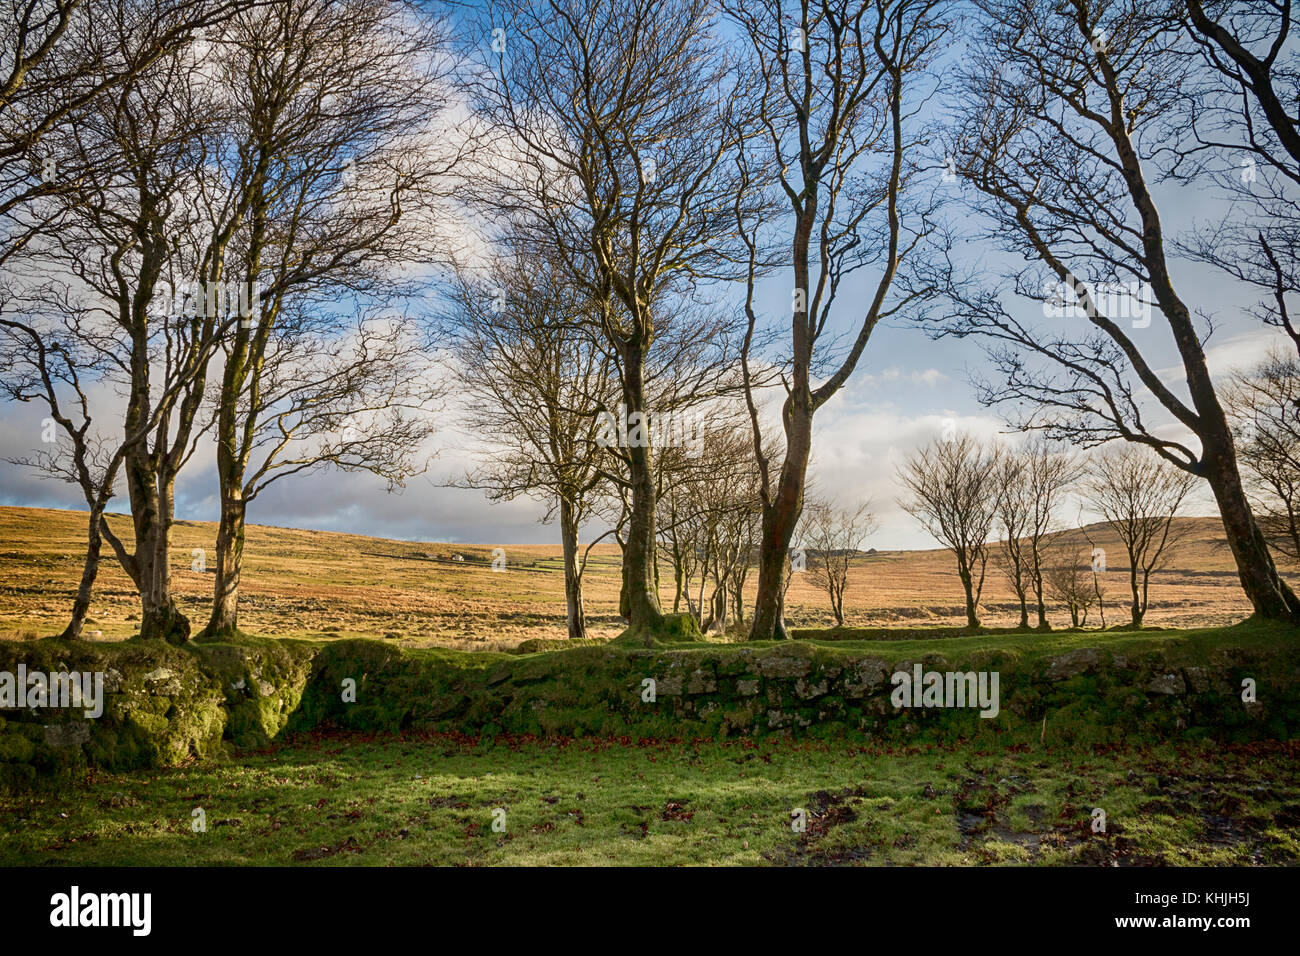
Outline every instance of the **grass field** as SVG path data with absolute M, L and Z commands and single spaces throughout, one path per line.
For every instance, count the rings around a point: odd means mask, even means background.
M 470 740 L 443 736 L 362 739 L 313 736 L 224 764 L 122 776 L 95 774 L 84 790 L 0 800 L 0 865 L 602 865 L 671 864 L 702 865 L 983 865 L 1233 865 L 1300 864 L 1300 745 L 1272 743 L 1235 747 L 1167 746 L 1074 753 L 1052 748 L 991 753 L 964 748 L 871 749 L 785 741 L 632 744 L 628 741 Z M 1094 808 L 1106 812 L 1105 833 L 1093 832 Z M 200 808 L 206 830 L 195 832 Z
M 506 649 L 526 639 L 566 637 L 560 547 L 503 545 L 509 565 L 504 573 L 491 571 L 492 544 L 470 546 L 405 542 L 334 533 L 249 526 L 240 625 L 252 634 L 323 639 L 352 636 L 388 637 L 407 646 Z M 0 507 L 0 638 L 45 636 L 61 631 L 83 566 L 84 517 L 76 512 Z M 961 590 L 948 552 L 902 551 L 860 555 L 851 571 L 846 607 L 849 626 L 956 625 L 964 623 Z M 1216 626 L 1236 622 L 1250 613 L 1216 519 L 1188 518 L 1190 532 L 1168 569 L 1154 575 L 1148 624 L 1183 627 Z M 177 522 L 172 580 L 183 610 L 201 627 L 210 606 L 212 576 L 191 570 L 193 548 L 203 548 L 210 559 L 216 530 L 212 523 Z M 107 638 L 125 638 L 138 628 L 138 601 L 129 580 L 106 552 L 91 612 L 92 625 Z M 584 585 L 592 637 L 612 637 L 624 628 L 617 614 L 619 560 L 616 545 L 595 547 Z M 788 620 L 796 627 L 823 627 L 833 624 L 826 601 L 806 575 L 796 575 L 789 595 Z M 1092 539 L 1108 551 L 1107 624 L 1123 623 L 1126 577 L 1117 540 L 1093 528 Z M 990 566 L 984 601 L 985 624 L 1016 624 L 1017 610 L 1003 575 Z M 112 517 L 111 524 L 129 541 L 130 524 L 124 517 Z M 1057 627 L 1069 624 L 1060 609 L 1052 609 Z M 670 606 L 673 596 L 665 587 L 661 598 Z M 463 563 L 452 561 L 455 553 L 471 558 Z

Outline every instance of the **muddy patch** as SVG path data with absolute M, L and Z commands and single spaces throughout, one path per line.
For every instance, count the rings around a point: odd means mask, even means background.
M 851 846 L 835 845 L 827 839 L 839 827 L 859 820 L 859 814 L 855 807 L 860 806 L 869 793 L 860 786 L 833 792 L 822 790 L 811 795 L 804 810 L 804 830 L 798 833 L 794 845 L 781 851 L 765 855 L 766 859 L 778 865 L 817 866 L 853 865 L 871 859 L 874 850 L 868 846 Z

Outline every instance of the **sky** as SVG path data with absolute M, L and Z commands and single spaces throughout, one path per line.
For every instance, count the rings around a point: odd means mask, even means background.
M 968 374 L 983 367 L 983 354 L 972 341 L 932 340 L 921 330 L 897 321 L 877 329 L 854 376 L 815 418 L 812 475 L 820 492 L 850 506 L 869 500 L 878 528 L 864 546 L 888 549 L 935 547 L 935 543 L 897 504 L 896 470 L 907 452 L 939 436 L 949 418 L 960 428 L 988 437 L 1009 431 L 996 412 L 975 402 Z M 434 438 L 429 450 L 437 454 L 428 471 L 390 495 L 381 479 L 367 474 L 324 471 L 275 482 L 250 506 L 250 523 L 345 532 L 408 540 L 488 544 L 558 544 L 558 528 L 539 524 L 544 506 L 524 498 L 493 504 L 476 491 L 448 487 L 474 460 L 465 436 L 448 432 Z M 1210 366 L 1217 374 L 1252 363 L 1281 337 L 1226 306 L 1209 347 Z M 79 490 L 7 462 L 0 465 L 0 504 L 80 509 Z M 210 447 L 204 446 L 178 482 L 176 517 L 182 520 L 216 520 L 220 512 Z M 9 404 L 0 420 L 0 456 L 7 459 L 25 455 L 40 445 L 41 407 Z M 1191 270 L 1182 285 L 1191 299 L 1205 305 L 1223 297 L 1223 279 Z M 1192 508 L 1198 514 L 1214 514 L 1209 498 L 1203 496 Z M 112 510 L 126 510 L 125 497 L 120 497 Z
M 816 416 L 811 474 L 819 492 L 848 507 L 869 501 L 878 528 L 863 546 L 886 549 L 935 547 L 933 540 L 897 505 L 897 470 L 907 452 L 938 437 L 950 420 L 959 428 L 990 437 L 1008 430 L 996 410 L 979 406 L 969 380 L 987 367 L 983 353 L 974 340 L 933 340 L 901 316 L 878 327 L 851 380 Z M 390 494 L 383 480 L 367 474 L 321 471 L 276 482 L 250 506 L 250 523 L 355 533 L 399 539 L 493 545 L 558 543 L 558 528 L 539 524 L 545 506 L 525 498 L 493 504 L 477 491 L 448 487 L 474 463 L 473 441 L 455 431 L 450 415 L 426 451 L 435 456 L 428 471 Z M 1179 263 L 1174 276 L 1185 300 L 1215 316 L 1217 328 L 1207 345 L 1211 370 L 1219 376 L 1257 361 L 1281 336 L 1243 312 L 1252 294 L 1214 269 Z M 79 490 L 9 462 L 39 448 L 43 407 L 8 404 L 0 416 L 0 504 L 80 509 L 83 505 Z M 178 481 L 175 516 L 181 520 L 216 520 L 219 512 L 211 446 L 204 445 Z M 1220 206 L 1207 189 L 1185 188 L 1156 194 L 1171 232 L 1217 216 Z M 1157 315 L 1149 328 L 1132 332 L 1140 346 L 1173 381 L 1180 374 L 1167 331 Z M 853 328 L 870 275 L 854 278 L 841 293 L 836 320 L 840 332 Z M 765 282 L 759 303 L 774 313 L 788 310 L 789 294 L 780 277 Z M 1202 494 L 1191 509 L 1198 514 L 1213 514 L 1210 498 Z M 124 493 L 109 510 L 127 511 Z M 1037 303 L 1021 303 L 1022 308 L 1041 309 Z M 591 527 L 588 538 L 604 529 Z

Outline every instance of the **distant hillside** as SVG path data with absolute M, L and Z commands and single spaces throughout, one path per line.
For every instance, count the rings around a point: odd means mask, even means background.
M 345 636 L 387 637 L 408 645 L 507 647 L 532 637 L 564 637 L 564 598 L 559 545 L 458 545 L 396 541 L 355 535 L 251 525 L 248 530 L 241 624 L 251 632 L 323 639 Z M 61 631 L 83 564 L 84 513 L 0 506 L 0 637 L 41 636 Z M 846 602 L 849 624 L 963 623 L 962 596 L 951 556 L 943 550 L 864 553 L 854 560 Z M 1217 518 L 1179 519 L 1188 532 L 1170 567 L 1153 578 L 1150 624 L 1202 625 L 1233 622 L 1249 614 Z M 182 608 L 199 627 L 205 622 L 213 577 L 191 571 L 192 549 L 205 548 L 210 560 L 216 531 L 214 523 L 181 521 L 175 526 L 173 580 Z M 622 627 L 617 615 L 619 563 L 617 546 L 603 543 L 594 548 L 586 579 L 587 613 L 594 636 L 614 636 Z M 91 616 L 106 638 L 130 636 L 138 625 L 138 603 L 129 581 L 106 550 Z M 1082 561 L 1095 545 L 1107 551 L 1107 622 L 1124 620 L 1125 566 L 1121 544 L 1105 529 L 1095 526 L 1072 533 Z M 796 576 L 789 593 L 789 620 L 799 626 L 832 624 L 827 603 L 806 574 Z M 1002 574 L 990 564 L 983 604 L 987 624 L 1015 624 L 1015 602 Z M 490 568 L 493 547 L 504 547 L 508 569 L 497 573 Z M 109 520 L 123 540 L 131 541 L 130 522 L 115 515 Z M 665 573 L 664 603 L 673 602 Z

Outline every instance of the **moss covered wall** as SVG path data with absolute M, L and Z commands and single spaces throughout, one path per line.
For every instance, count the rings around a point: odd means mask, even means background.
M 243 640 L 240 644 L 194 644 L 181 648 L 157 642 L 96 643 L 51 639 L 32 642 L 0 644 L 0 671 L 16 673 L 21 662 L 29 672 L 101 672 L 104 676 L 103 714 L 87 719 L 84 707 L 0 710 L 0 786 L 19 786 L 43 779 L 61 780 L 90 764 L 113 770 L 168 766 L 215 755 L 227 740 L 243 746 L 265 745 L 281 732 L 300 700 L 317 646 L 303 642 Z
M 942 655 L 888 655 L 888 644 L 864 650 L 801 642 L 755 650 L 743 646 L 680 650 L 628 650 L 611 647 L 585 647 L 522 658 L 494 655 L 410 654 L 370 640 L 331 643 L 317 656 L 303 702 L 291 725 L 295 730 L 326 726 L 364 731 L 443 730 L 493 734 L 502 732 L 568 736 L 717 737 L 775 733 L 919 742 L 975 737 L 1079 743 L 1117 742 L 1139 733 L 1157 739 L 1172 736 L 1226 739 L 1289 738 L 1300 732 L 1300 672 L 1295 644 L 1270 648 L 1228 647 L 1180 654 L 1175 647 L 1137 653 L 1091 647 L 1027 657 L 988 650 L 949 659 Z M 976 708 L 894 708 L 890 675 L 920 662 L 926 671 L 998 671 L 1001 712 L 993 719 L 980 718 Z M 1242 679 L 1249 677 L 1257 683 L 1258 702 L 1242 702 Z M 356 681 L 356 703 L 344 703 L 342 689 L 347 678 Z M 647 677 L 655 681 L 655 701 L 644 700 Z
M 362 731 L 442 730 L 478 734 L 598 735 L 669 738 L 780 734 L 908 743 L 975 737 L 1002 744 L 1036 741 L 1085 745 L 1143 738 L 1288 739 L 1300 734 L 1300 633 L 1228 630 L 1193 638 L 1097 639 L 1098 646 L 1078 646 L 1082 636 L 954 642 L 943 655 L 918 642 L 858 644 L 793 642 L 772 646 L 720 645 L 651 650 L 595 644 L 524 656 L 444 651 L 403 651 L 381 641 L 349 640 L 326 644 L 249 638 L 179 647 L 135 641 L 107 644 L 50 640 L 0 645 L 0 671 L 99 671 L 105 674 L 105 713 L 90 721 L 79 710 L 0 711 L 0 786 L 63 778 L 90 764 L 114 770 L 174 765 L 219 754 L 224 745 L 262 747 L 284 733 L 326 728 Z M 984 720 L 975 709 L 893 708 L 890 675 L 919 663 L 927 671 L 998 671 L 1001 713 Z M 1258 701 L 1243 702 L 1240 688 L 1245 677 L 1256 682 Z M 646 700 L 646 679 L 654 680 L 655 700 Z

